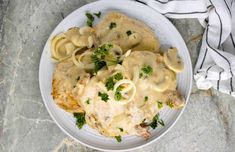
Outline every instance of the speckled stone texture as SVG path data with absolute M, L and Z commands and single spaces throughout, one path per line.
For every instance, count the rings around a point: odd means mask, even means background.
M 87 151 L 92 152 L 96 151 L 81 145 L 64 134 L 51 119 L 44 105 L 39 91 L 38 74 L 38 69 L 40 57 L 45 43 L 49 35 L 58 23 L 66 16 L 74 10 L 91 1 L 84 0 L 0 0 L 0 105 L 0 152 L 45 152 L 50 151 L 67 152 L 80 151 L 85 152 Z M 157 152 L 235 152 L 235 98 L 220 93 L 214 90 L 200 91 L 194 85 L 190 99 L 185 111 L 182 116 L 176 124 L 164 137 L 150 145 L 135 151 Z M 201 36 L 203 29 L 199 24 L 197 20 L 185 19 L 179 20 L 171 20 L 183 37 L 189 49 L 192 59 L 193 66 L 195 65 L 200 45 Z

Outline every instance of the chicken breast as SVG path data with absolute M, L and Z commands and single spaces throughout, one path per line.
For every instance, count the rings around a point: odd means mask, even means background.
M 124 52 L 130 49 L 135 50 L 133 51 L 139 50 L 154 51 L 158 51 L 160 47 L 160 44 L 158 39 L 148 26 L 134 19 L 130 18 L 123 14 L 115 12 L 111 12 L 104 16 L 104 17 L 100 23 L 95 27 L 96 33 L 97 36 L 101 43 L 104 43 L 111 42 L 120 46 L 124 51 Z
M 73 113 L 77 112 L 81 112 L 83 111 L 81 107 L 78 99 L 78 95 L 82 92 L 84 86 L 88 83 L 90 75 L 84 71 L 86 70 L 81 69 L 74 65 L 71 59 L 67 60 L 57 64 L 53 75 L 52 88 L 52 96 L 57 105 L 63 109 L 69 112 Z

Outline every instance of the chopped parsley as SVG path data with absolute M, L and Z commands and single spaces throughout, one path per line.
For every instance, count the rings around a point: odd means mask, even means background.
M 156 129 L 154 128 L 158 127 L 159 124 L 163 126 L 165 125 L 162 119 L 160 119 L 159 114 L 156 114 L 152 120 L 152 121 L 149 125 L 151 128 Z
M 148 65 L 149 66 L 145 66 L 140 70 L 142 70 L 144 74 L 148 75 L 152 75 L 153 71 L 152 67 Z
M 115 89 L 114 88 L 114 84 L 113 77 L 109 77 L 106 81 L 106 84 L 105 85 L 108 91 L 111 90 Z
M 111 44 L 103 44 L 103 45 L 96 49 L 93 54 L 92 53 L 91 59 L 95 66 L 93 70 L 94 70 L 94 73 L 96 73 L 101 69 L 107 65 L 105 59 L 105 55 L 106 57 L 109 53 L 109 50 L 114 46 Z
M 109 77 L 106 81 L 105 85 L 108 91 L 111 90 L 115 89 L 114 88 L 114 84 L 115 86 L 116 81 L 122 80 L 123 78 L 122 72 L 121 74 L 120 72 L 116 74 L 112 77 Z
M 109 26 L 109 29 L 112 29 L 118 26 L 117 25 L 115 22 L 111 22 Z
M 86 104 L 90 104 L 90 99 L 87 99 L 86 102 Z
M 118 141 L 116 142 L 121 142 L 122 140 L 121 136 L 119 135 L 120 136 L 115 136 L 115 139 Z
M 114 79 L 118 81 L 123 79 L 123 76 L 121 72 L 118 73 L 114 75 Z
M 109 97 L 107 93 L 103 93 L 99 92 L 98 95 L 100 98 L 101 96 L 101 100 L 104 100 L 102 101 L 107 102 L 109 99 Z
M 158 101 L 157 104 L 158 102 L 158 108 L 161 109 L 163 108 L 163 103 Z
M 93 21 L 89 20 L 87 20 L 86 24 L 88 25 L 86 26 L 92 27 L 93 25 Z
M 76 124 L 79 129 L 81 129 L 86 122 L 85 119 L 85 113 L 73 113 L 73 115 L 76 119 Z
M 129 36 L 133 33 L 129 30 L 126 32 L 127 36 Z
M 114 97 L 114 98 L 116 101 L 120 101 L 122 98 L 121 92 L 123 88 L 121 87 L 123 86 L 119 86 L 116 90 Z
M 145 102 L 149 101 L 148 100 L 148 96 L 145 96 L 144 99 Z
M 87 18 L 87 26 L 88 26 L 92 27 L 93 25 L 94 18 L 92 14 L 88 12 L 85 13 L 87 14 L 85 14 Z
M 143 78 L 141 77 L 147 78 L 145 77 L 149 76 L 153 74 L 153 70 L 151 66 L 148 65 L 143 67 L 142 66 L 141 71 L 139 75 L 139 78 Z
M 101 16 L 101 12 L 100 11 L 97 13 L 93 13 L 96 17 L 100 18 Z
M 120 86 L 115 90 L 118 92 L 122 91 L 123 87 L 121 86 Z
M 106 66 L 106 62 L 101 59 L 99 59 L 96 55 L 92 55 L 91 58 L 91 59 L 95 66 L 94 68 L 94 72 L 96 73 L 105 66 Z
M 123 128 L 119 128 L 119 129 L 122 133 L 124 131 Z
M 114 97 L 114 98 L 116 101 L 120 101 L 122 98 L 122 96 L 120 92 L 118 91 L 116 91 Z
M 167 106 L 168 106 L 172 109 L 174 106 L 173 102 L 169 100 L 166 102 Z

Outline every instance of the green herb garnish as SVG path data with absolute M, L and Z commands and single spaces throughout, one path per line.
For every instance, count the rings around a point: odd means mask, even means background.
M 87 99 L 86 102 L 86 104 L 90 104 L 90 99 Z
M 143 67 L 142 66 L 141 71 L 139 75 L 139 78 L 143 78 L 141 77 L 147 78 L 145 77 L 149 76 L 153 74 L 153 70 L 151 66 L 148 65 Z
M 114 84 L 113 77 L 111 77 L 106 80 L 106 84 L 105 85 L 108 91 L 111 90 L 115 89 L 114 88 Z
M 121 86 L 120 86 L 115 90 L 118 92 L 122 91 L 123 87 Z
M 115 22 L 111 22 L 109 26 L 109 29 L 113 29 L 113 28 L 117 27 L 117 26 Z
M 105 103 L 106 102 L 109 100 L 109 97 L 107 93 L 104 93 L 98 92 L 98 96 L 101 97 L 101 101 L 102 99 Z
M 127 36 L 129 36 L 133 33 L 129 30 L 126 32 Z
M 157 104 L 158 102 L 158 107 L 159 109 L 163 108 L 163 103 L 158 101 Z
M 86 12 L 86 15 L 89 20 L 94 21 L 94 17 L 93 16 L 90 12 Z
M 145 96 L 144 99 L 145 102 L 149 101 L 148 100 L 148 96 Z
M 111 90 L 115 89 L 114 88 L 114 84 L 115 86 L 116 81 L 122 80 L 123 78 L 122 72 L 121 74 L 120 72 L 116 74 L 112 77 L 110 77 L 106 80 L 106 84 L 105 85 L 108 91 Z
M 73 113 L 73 114 L 76 119 L 76 124 L 79 129 L 81 129 L 86 122 L 85 119 L 85 113 Z
M 116 91 L 114 97 L 114 98 L 116 101 L 120 101 L 122 98 L 122 96 L 120 92 L 118 91 Z
M 115 136 L 115 139 L 118 141 L 116 142 L 121 142 L 122 140 L 120 134 L 119 136 Z
M 172 101 L 169 100 L 165 103 L 172 109 L 174 106 L 174 105 Z
M 91 59 L 95 66 L 94 68 L 94 72 L 96 73 L 105 66 L 106 66 L 106 62 L 99 58 L 95 55 L 93 55 L 92 54 Z
M 148 65 L 149 66 L 145 66 L 140 70 L 142 70 L 144 74 L 148 75 L 152 75 L 153 71 L 152 67 Z
M 92 27 L 93 25 L 94 18 L 92 14 L 88 12 L 85 14 L 87 18 L 87 26 L 88 26 Z
M 160 119 L 159 114 L 156 114 L 153 119 L 151 123 L 150 122 L 149 126 L 154 129 L 159 126 L 157 125 L 159 124 L 163 126 L 165 125 L 162 119 Z
M 122 73 L 118 72 L 120 73 L 118 73 L 114 75 L 114 79 L 118 81 L 123 79 L 123 77 Z
M 93 13 L 96 17 L 100 18 L 101 14 L 100 10 L 98 13 Z
M 161 118 L 158 122 L 161 126 L 165 126 L 165 124 L 163 120 Z
M 87 20 L 86 24 L 88 25 L 86 26 L 92 27 L 93 26 L 93 22 L 91 20 Z
M 119 128 L 119 129 L 122 133 L 124 131 L 123 128 Z
M 107 65 L 105 60 L 105 56 L 106 56 L 109 54 L 109 50 L 114 46 L 111 44 L 105 44 L 101 46 L 95 50 L 91 57 L 91 59 L 95 66 L 94 71 L 96 73 L 105 66 Z
M 119 86 L 116 90 L 114 97 L 114 98 L 116 101 L 120 101 L 122 98 L 121 92 L 123 88 L 121 87 L 123 86 Z

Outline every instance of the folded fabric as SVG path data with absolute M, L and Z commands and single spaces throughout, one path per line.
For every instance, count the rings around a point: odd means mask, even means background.
M 203 27 L 205 27 L 205 31 L 203 37 L 201 48 L 196 66 L 194 72 L 194 78 L 196 82 L 197 87 L 200 89 L 206 90 L 212 87 L 220 91 L 231 95 L 235 98 L 235 0 L 164 0 L 137 0 L 137 1 L 147 5 L 169 18 L 197 18 Z

